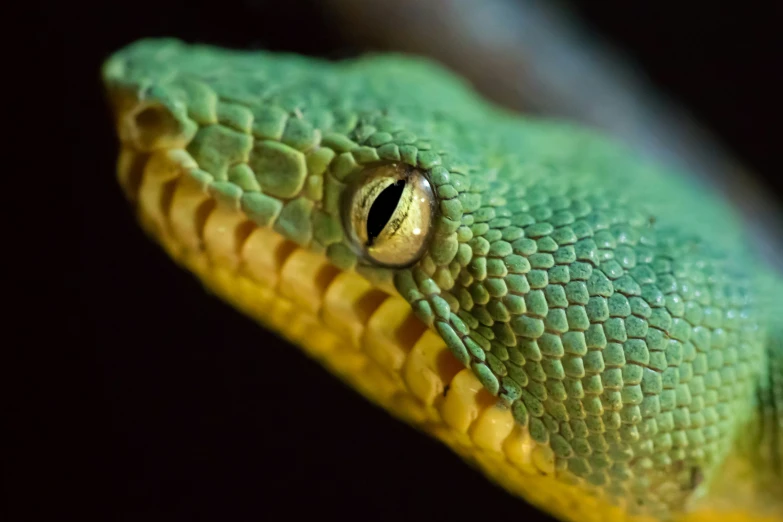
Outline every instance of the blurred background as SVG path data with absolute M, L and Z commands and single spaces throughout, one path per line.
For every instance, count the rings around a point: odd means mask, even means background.
M 25 351 L 31 368 L 12 376 L 13 433 L 19 449 L 8 458 L 20 468 L 5 485 L 13 510 L 10 520 L 40 520 L 53 512 L 89 519 L 133 521 L 339 517 L 346 520 L 425 520 L 513 517 L 546 518 L 484 480 L 443 447 L 376 410 L 298 352 L 204 292 L 196 280 L 178 268 L 140 232 L 114 181 L 116 143 L 98 77 L 101 62 L 114 50 L 144 36 L 168 36 L 238 48 L 262 48 L 339 59 L 365 52 L 396 51 L 428 55 L 468 78 L 486 96 L 517 111 L 573 119 L 615 135 L 643 153 L 716 186 L 742 210 L 759 251 L 772 263 L 783 267 L 780 163 L 783 78 L 781 74 L 781 6 L 771 2 L 716 3 L 516 0 L 289 0 L 285 2 L 136 0 L 131 3 L 32 2 L 35 17 L 24 28 L 34 36 L 46 80 L 32 85 L 47 113 L 49 143 L 61 173 L 47 224 L 58 230 L 47 238 L 46 294 L 56 292 L 52 302 L 36 296 L 45 317 L 33 326 L 55 340 Z M 270 365 L 287 370 L 284 376 L 267 371 Z

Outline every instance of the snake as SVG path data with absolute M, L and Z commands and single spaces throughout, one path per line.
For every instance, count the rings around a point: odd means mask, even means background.
M 783 521 L 783 279 L 754 251 L 739 213 L 711 187 L 629 149 L 616 139 L 573 122 L 515 113 L 484 99 L 468 82 L 427 58 L 380 52 L 332 62 L 297 54 L 225 48 L 170 38 L 147 38 L 118 49 L 103 62 L 102 78 L 117 137 L 117 179 L 140 226 L 177 264 L 194 275 L 208 291 L 303 352 L 373 404 L 451 449 L 456 456 L 512 495 L 562 521 Z M 287 373 L 295 386 L 295 368 L 265 368 Z

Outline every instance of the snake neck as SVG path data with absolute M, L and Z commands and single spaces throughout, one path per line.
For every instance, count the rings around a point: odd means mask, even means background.
M 761 506 L 774 517 L 780 517 L 783 513 L 783 327 L 772 328 L 767 346 L 767 363 L 762 372 L 756 392 L 754 410 L 748 421 L 740 427 L 735 449 L 718 474 L 711 489 L 711 502 L 716 504 L 729 503 L 735 506 L 743 505 L 757 509 Z

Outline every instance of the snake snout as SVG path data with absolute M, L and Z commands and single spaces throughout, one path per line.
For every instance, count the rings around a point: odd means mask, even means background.
M 153 102 L 154 103 L 139 103 L 123 114 L 118 124 L 118 131 L 132 142 L 139 150 L 149 151 L 159 148 L 170 147 L 172 141 L 179 141 L 182 133 L 181 126 L 172 113 L 161 104 Z
M 147 97 L 142 94 L 133 95 L 126 92 L 119 92 L 110 94 L 113 102 L 117 133 L 120 140 L 141 152 L 151 152 L 162 149 L 183 148 L 189 143 L 196 131 L 197 125 L 185 117 L 180 116 L 176 106 L 172 107 L 170 102 L 152 97 Z
M 173 90 L 166 83 L 143 77 L 129 79 L 126 75 L 132 64 L 119 57 L 108 62 L 103 68 L 103 80 L 115 119 L 116 130 L 119 138 L 125 145 L 133 147 L 137 152 L 148 153 L 163 149 L 183 148 L 193 139 L 199 125 L 188 117 L 186 100 L 181 92 Z

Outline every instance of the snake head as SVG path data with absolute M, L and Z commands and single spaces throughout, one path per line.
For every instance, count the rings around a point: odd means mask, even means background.
M 739 429 L 752 420 L 754 384 L 763 360 L 763 337 L 745 267 L 728 264 L 715 239 L 731 237 L 732 224 L 721 207 L 702 200 L 700 189 L 680 184 L 605 139 L 567 125 L 521 120 L 481 100 L 465 83 L 426 60 L 380 55 L 337 63 L 269 53 L 245 53 L 167 40 L 144 40 L 121 50 L 106 63 L 103 73 L 121 145 L 118 175 L 144 226 L 168 252 L 226 300 L 296 344 L 380 406 L 443 441 L 508 489 L 566 520 L 594 513 L 603 519 L 619 519 L 627 513 L 668 518 L 693 507 L 726 461 Z

